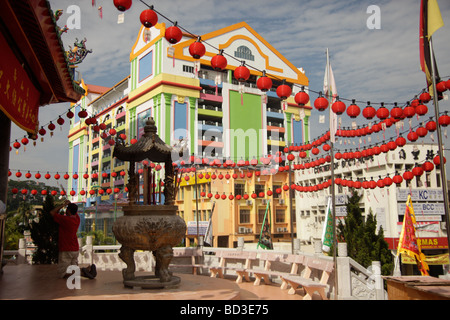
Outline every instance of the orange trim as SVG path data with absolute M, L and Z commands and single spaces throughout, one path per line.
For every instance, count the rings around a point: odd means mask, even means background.
M 143 29 L 147 29 L 142 25 L 141 26 L 138 36 L 133 46 L 132 47 L 130 54 L 130 62 L 150 47 L 154 45 L 157 41 L 163 37 L 164 37 L 166 28 L 164 23 L 159 23 L 152 27 L 152 28 L 160 30 L 160 34 L 149 42 L 144 45 L 140 50 L 135 53 L 134 52 L 138 44 L 141 39 L 140 38 L 142 35 L 142 40 L 145 42 L 144 34 Z
M 298 104 L 292 103 L 288 103 L 288 106 L 299 108 L 303 108 L 305 109 L 312 110 L 312 107 L 309 105 L 299 106 Z
M 283 133 L 285 132 L 285 128 L 284 127 L 268 126 L 267 125 L 267 130 L 273 131 L 277 131 Z
M 196 90 L 200 91 L 202 88 L 198 86 L 187 85 L 169 81 L 162 80 L 157 83 L 151 86 L 142 92 L 132 97 L 127 100 L 127 103 L 130 103 L 148 93 L 158 87 L 162 85 L 167 85 L 182 88 Z
M 280 59 L 290 67 L 297 75 L 297 79 L 285 79 L 289 82 L 292 82 L 307 86 L 309 83 L 309 79 L 290 62 L 278 51 L 245 22 L 242 22 L 223 28 L 201 36 L 202 40 L 206 41 L 213 38 L 244 27 Z M 181 60 L 190 61 L 195 61 L 193 57 L 184 55 L 184 49 L 190 46 L 197 39 L 190 39 L 172 46 L 175 48 L 174 57 Z M 255 41 L 248 37 L 243 35 L 236 35 L 224 44 L 218 46 L 221 48 L 225 48 L 229 46 L 231 42 L 239 38 L 250 41 L 258 50 L 261 55 L 262 51 Z M 262 55 L 266 60 L 266 67 L 271 70 L 283 73 L 282 69 L 274 67 L 270 67 L 267 55 Z M 203 59 L 199 59 L 202 64 L 206 65 L 210 65 L 210 60 Z M 206 52 L 205 57 L 211 57 L 218 53 Z M 251 73 L 257 75 L 261 75 L 261 72 L 251 70 Z M 232 66 L 228 66 L 227 69 L 233 70 L 237 67 Z M 277 77 L 281 77 L 278 74 Z
M 68 137 L 69 138 L 77 134 L 83 130 L 86 130 L 87 126 L 84 126 L 78 129 L 78 130 L 74 132 L 69 134 Z M 87 132 L 86 133 L 87 135 Z

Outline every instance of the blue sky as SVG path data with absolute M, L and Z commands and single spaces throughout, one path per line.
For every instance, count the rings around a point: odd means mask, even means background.
M 320 0 L 311 1 L 285 0 L 280 1 L 258 0 L 240 1 L 194 0 L 188 1 L 174 0 L 168 1 L 156 0 L 148 3 L 154 5 L 155 9 L 191 32 L 200 35 L 240 22 L 245 21 L 291 62 L 295 65 L 304 69 L 310 81 L 310 89 L 316 92 L 322 90 L 326 58 L 325 52 L 328 47 L 339 96 L 348 99 L 378 103 L 398 102 L 402 104 L 411 99 L 425 86 L 425 77 L 419 66 L 419 50 L 418 33 L 420 0 L 370 1 L 342 1 Z M 110 0 L 97 0 L 94 8 L 91 0 L 50 0 L 53 9 L 66 9 L 71 5 L 77 5 L 81 10 L 81 28 L 70 31 L 62 37 L 65 47 L 72 46 L 75 38 L 87 38 L 87 47 L 93 51 L 79 68 L 86 83 L 108 86 L 112 86 L 129 74 L 129 53 L 140 27 L 139 13 L 146 8 L 140 1 L 135 0 L 131 9 L 125 13 L 125 23 L 117 24 L 118 13 Z M 12 170 L 35 170 L 65 173 L 68 159 L 68 146 L 67 142 L 68 124 L 61 131 L 58 127 L 53 137 L 46 137 L 44 142 L 38 142 L 36 148 L 29 144 L 25 153 L 21 150 L 18 155 L 11 153 L 10 166 Z M 434 34 L 434 47 L 440 75 L 448 78 L 450 74 L 450 1 L 438 0 L 445 26 Z M 68 105 L 64 103 L 40 108 L 40 122 L 44 125 L 66 111 Z M 380 10 L 380 29 L 369 29 L 366 24 L 372 13 L 366 13 L 369 5 L 376 5 Z M 311 119 L 311 137 L 317 137 L 323 133 L 318 124 L 318 112 L 314 110 Z M 25 133 L 13 125 L 11 140 L 21 139 Z M 71 16 L 66 12 L 57 23 L 62 27 Z M 446 100 L 440 102 L 440 111 L 449 110 L 450 102 Z M 103 20 L 99 16 L 99 5 L 103 11 Z M 368 123 L 361 116 L 358 124 Z M 164 18 L 160 17 L 160 21 L 168 23 Z M 315 94 L 311 92 L 311 99 L 315 99 Z M 360 104 L 361 109 L 366 105 Z

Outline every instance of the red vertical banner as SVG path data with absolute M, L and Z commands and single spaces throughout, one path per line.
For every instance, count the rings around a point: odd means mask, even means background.
M 425 261 L 425 255 L 421 252 L 421 248 L 420 243 L 416 235 L 416 229 L 415 227 L 416 221 L 411 198 L 412 197 L 408 196 L 405 213 L 403 220 L 403 225 L 400 237 L 397 251 L 397 255 L 402 253 L 409 256 L 415 260 L 420 271 L 422 275 L 428 275 L 429 268 Z
M 22 66 L 11 49 L 5 38 L 0 34 L 0 67 L 0 108 L 8 117 L 12 121 L 21 128 L 26 131 L 33 134 L 37 132 L 38 124 L 38 117 L 40 93 L 35 87 Z

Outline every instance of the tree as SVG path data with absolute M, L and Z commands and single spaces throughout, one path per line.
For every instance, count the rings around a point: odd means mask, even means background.
M 50 212 L 55 206 L 53 199 L 53 196 L 46 196 L 43 205 L 43 209 L 38 221 L 33 221 L 30 225 L 31 238 L 36 246 L 36 249 L 33 255 L 33 263 L 38 264 L 52 264 L 58 262 L 58 225 L 50 214 Z
M 391 275 L 394 266 L 392 255 L 388 247 L 388 243 L 384 239 L 384 232 L 381 225 L 377 233 L 377 222 L 376 218 L 373 214 L 371 208 L 365 219 L 363 210 L 358 206 L 362 197 L 354 190 L 346 203 L 347 211 L 347 215 L 342 223 L 340 220 L 337 227 L 337 232 L 338 240 L 347 244 L 348 255 L 364 267 L 369 267 L 373 261 L 381 261 L 381 271 L 383 275 Z

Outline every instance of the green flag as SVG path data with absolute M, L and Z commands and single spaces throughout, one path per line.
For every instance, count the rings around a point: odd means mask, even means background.
M 333 218 L 331 201 L 331 197 L 329 197 L 328 200 L 327 208 L 326 213 L 326 217 L 324 223 L 322 237 L 322 251 L 329 253 L 333 244 Z

